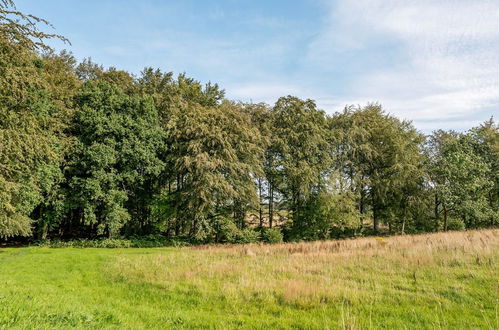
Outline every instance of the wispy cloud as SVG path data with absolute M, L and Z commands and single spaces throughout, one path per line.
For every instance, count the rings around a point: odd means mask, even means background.
M 384 55 L 390 57 L 388 61 L 378 61 L 379 65 L 368 68 L 352 77 L 348 84 L 351 90 L 338 105 L 345 103 L 380 101 L 391 112 L 415 121 L 418 126 L 430 129 L 442 126 L 461 128 L 464 123 L 476 122 L 478 114 L 483 117 L 491 114 L 494 107 L 499 108 L 499 62 L 496 57 L 499 52 L 499 2 L 483 0 L 370 0 L 350 0 L 331 4 L 328 25 L 309 46 L 309 59 L 327 68 L 331 56 L 347 56 L 362 53 L 364 57 Z
M 278 97 L 289 94 L 316 100 L 319 106 L 330 113 L 340 110 L 346 105 L 380 101 L 388 112 L 415 122 L 416 126 L 427 131 L 437 128 L 466 129 L 499 111 L 499 0 L 306 0 L 240 1 L 228 0 L 206 1 L 122 0 L 122 6 L 115 0 L 90 0 L 69 5 L 63 0 L 17 0 L 19 8 L 48 19 L 65 35 L 72 40 L 74 54 L 80 58 L 89 56 L 106 66 L 112 65 L 137 73 L 145 66 L 158 67 L 166 71 L 183 72 L 204 82 L 213 81 L 226 88 L 228 97 L 246 101 L 274 103 Z M 87 24 L 88 17 L 92 17 L 92 24 Z

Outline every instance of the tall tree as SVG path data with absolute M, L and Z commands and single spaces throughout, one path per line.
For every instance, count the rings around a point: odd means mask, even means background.
M 327 128 L 327 120 L 324 112 L 317 109 L 315 103 L 311 100 L 302 100 L 295 97 L 290 96 L 279 98 L 272 110 L 273 122 L 272 147 L 270 151 L 270 162 L 273 180 L 272 189 L 277 188 L 283 195 L 289 208 L 290 217 L 293 221 L 292 225 L 295 233 L 300 231 L 307 226 L 305 214 L 306 204 L 314 193 L 322 189 L 331 161 L 327 136 L 329 132 Z
M 483 146 L 474 141 L 470 134 L 438 131 L 429 138 L 431 183 L 434 189 L 435 199 L 435 217 L 438 221 L 442 214 L 442 229 L 446 231 L 449 227 L 449 222 L 458 223 L 467 228 L 476 228 L 485 224 L 496 217 L 488 199 L 494 188 L 494 175 L 487 161 L 479 151 Z
M 164 147 L 164 133 L 158 124 L 157 113 L 150 97 L 128 96 L 118 86 L 102 81 L 91 81 L 84 84 L 76 99 L 77 111 L 69 133 L 77 139 L 69 158 L 65 173 L 68 181 L 68 216 L 67 230 L 71 231 L 73 225 L 87 226 L 92 234 L 116 236 L 130 219 L 132 214 L 136 214 L 139 227 L 147 220 L 147 205 L 141 205 L 141 192 L 145 190 L 144 186 L 149 178 L 159 175 L 164 170 L 164 163 L 158 155 Z
M 259 226 L 262 230 L 267 218 L 269 227 L 272 227 L 273 223 L 273 205 L 274 199 L 273 182 L 275 182 L 275 169 L 272 165 L 273 161 L 273 154 L 271 142 L 273 131 L 272 113 L 270 106 L 264 103 L 260 103 L 258 104 L 247 104 L 243 107 L 243 111 L 249 115 L 251 119 L 251 125 L 257 127 L 261 136 L 262 148 L 264 151 L 263 158 L 260 162 L 262 165 L 263 170 L 256 180 L 257 182 L 258 197 L 259 201 L 257 210 Z M 266 214 L 265 205 L 268 205 L 268 214 Z
M 202 240 L 212 232 L 219 217 L 224 216 L 233 211 L 236 203 L 247 206 L 254 203 L 256 198 L 254 178 L 261 172 L 259 159 L 262 152 L 259 133 L 257 129 L 251 126 L 250 118 L 240 110 L 238 105 L 224 100 L 219 106 L 204 106 L 197 104 L 189 104 L 170 119 L 175 122 L 168 126 L 172 128 L 168 133 L 172 161 L 176 178 L 175 186 L 171 200 L 174 211 L 174 224 L 176 233 L 187 232 L 192 236 Z
M 49 24 L 44 19 L 24 14 L 16 10 L 11 0 L 1 0 L 0 5 L 0 236 L 5 237 L 20 235 L 29 235 L 31 231 L 31 220 L 29 216 L 35 207 L 43 198 L 43 191 L 49 189 L 55 179 L 57 166 L 61 156 L 61 142 L 55 131 L 59 129 L 60 109 L 50 98 L 50 88 L 44 79 L 43 61 L 36 52 L 49 49 L 44 40 L 60 36 L 45 33 L 39 30 L 39 24 Z
M 471 129 L 469 133 L 472 139 L 475 152 L 481 157 L 488 167 L 487 177 L 490 179 L 492 186 L 488 191 L 487 198 L 490 210 L 489 221 L 488 225 L 495 226 L 499 224 L 499 125 L 494 122 L 493 117 L 479 126 Z
M 401 121 L 392 116 L 385 114 L 381 106 L 377 104 L 372 104 L 362 108 L 348 108 L 342 113 L 337 115 L 332 126 L 341 131 L 338 133 L 339 169 L 347 179 L 347 183 L 352 191 L 359 197 L 359 210 L 362 214 L 366 214 L 369 206 L 374 231 L 378 232 L 380 221 L 391 227 L 393 225 L 404 226 L 410 199 L 416 192 L 419 186 L 423 184 L 423 163 L 422 150 L 423 136 L 417 132 L 410 122 Z

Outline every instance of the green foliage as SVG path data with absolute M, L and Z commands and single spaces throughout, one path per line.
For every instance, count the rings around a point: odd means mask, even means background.
M 234 222 L 231 218 L 227 217 L 220 217 L 215 220 L 214 227 L 215 238 L 215 242 L 220 243 L 234 243 L 239 232 L 239 230 Z
M 465 224 L 461 219 L 455 218 L 450 218 L 448 221 L 447 225 L 447 229 L 450 230 L 461 231 L 466 229 L 466 225 Z
M 376 104 L 372 104 L 358 109 L 349 108 L 331 119 L 331 126 L 338 131 L 332 139 L 338 160 L 337 167 L 342 176 L 341 182 L 342 188 L 351 191 L 357 195 L 360 210 L 363 219 L 371 216 L 374 231 L 378 231 L 380 222 L 388 224 L 391 228 L 397 226 L 403 232 L 411 211 L 411 205 L 417 204 L 418 197 L 421 193 L 424 181 L 422 146 L 424 138 L 409 122 L 402 121 L 392 116 L 385 114 L 381 106 Z
M 450 133 L 441 131 L 435 132 L 429 141 L 429 172 L 434 186 L 435 202 L 435 219 L 443 221 L 442 226 L 445 231 L 449 228 L 448 218 L 453 217 L 459 218 L 466 228 L 476 228 L 484 226 L 493 226 L 497 221 L 497 205 L 495 191 L 497 184 L 495 180 L 496 176 L 492 168 L 497 161 L 493 153 L 483 153 L 483 149 L 491 147 L 477 141 L 477 128 L 469 134 Z
M 257 230 L 249 228 L 245 228 L 237 231 L 235 236 L 234 239 L 233 243 L 238 243 L 242 244 L 255 243 L 259 241 L 259 233 Z
M 31 222 L 30 215 L 41 201 L 48 198 L 52 190 L 62 156 L 61 152 L 64 144 L 64 138 L 60 133 L 65 114 L 58 102 L 58 95 L 54 95 L 54 86 L 46 77 L 50 69 L 45 68 L 43 60 L 37 55 L 36 50 L 49 48 L 42 42 L 46 39 L 58 36 L 41 32 L 36 25 L 48 23 L 42 19 L 16 11 L 11 1 L 1 1 L 0 6 L 0 237 L 21 235 L 25 236 L 31 234 Z
M 286 239 L 309 240 L 363 234 L 373 232 L 404 233 L 499 226 L 499 128 L 492 119 L 466 132 L 438 131 L 425 138 L 412 124 L 387 114 L 379 103 L 363 107 L 348 107 L 342 112 L 329 116 L 312 101 L 289 96 L 279 98 L 274 105 L 235 102 L 225 99 L 225 91 L 216 84 L 204 84 L 184 74 L 177 75 L 146 67 L 138 77 L 114 67 L 106 68 L 87 59 L 79 64 L 70 52 L 55 53 L 45 42 L 51 38 L 65 38 L 44 32 L 39 28 L 48 24 L 45 20 L 17 11 L 10 0 L 0 0 L 0 239 L 23 236 L 93 239 L 104 236 L 111 238 L 156 235 L 170 239 L 187 238 L 198 243 L 213 242 L 226 243 L 264 241 L 280 241 L 279 230 L 271 228 L 278 224 Z
M 324 112 L 317 109 L 315 103 L 311 100 L 304 101 L 294 97 L 288 96 L 279 99 L 272 110 L 273 130 L 271 136 L 271 145 L 268 152 L 272 158 L 269 162 L 273 168 L 270 170 L 274 185 L 282 194 L 288 204 L 294 226 L 296 230 L 304 229 L 307 225 L 304 215 L 305 206 L 315 192 L 323 188 L 324 181 L 331 163 L 328 140 L 327 120 Z
M 304 216 L 306 220 L 306 227 L 299 230 L 293 229 L 291 235 L 293 240 L 307 240 L 328 239 L 334 237 L 339 232 L 361 227 L 360 218 L 360 213 L 358 212 L 356 200 L 352 194 L 336 194 L 329 192 L 322 191 L 309 202 L 307 208 L 304 212 Z
M 259 239 L 259 233 L 255 229 L 249 228 L 239 229 L 232 219 L 228 217 L 220 217 L 214 220 L 214 225 L 212 229 L 212 237 L 214 238 L 214 242 L 219 243 L 256 243 Z
M 235 203 L 245 206 L 255 203 L 256 198 L 253 174 L 261 172 L 259 160 L 262 152 L 259 142 L 260 136 L 258 130 L 250 125 L 250 118 L 238 110 L 238 105 L 228 102 L 224 102 L 218 107 L 203 107 L 199 105 L 188 106 L 179 113 L 173 115 L 168 133 L 168 140 L 171 150 L 169 157 L 173 172 L 175 189 L 172 200 L 176 225 L 200 239 L 206 237 L 206 230 L 213 226 L 213 220 L 221 213 L 226 213 Z
M 56 239 L 52 240 L 47 239 L 39 241 L 34 243 L 34 245 L 42 247 L 59 248 L 123 248 L 129 248 L 133 246 L 130 240 L 120 239 L 108 239 L 95 240 L 81 239 L 65 241 Z
M 168 239 L 160 235 L 149 235 L 147 236 L 134 236 L 127 239 L 123 238 L 118 238 L 112 239 L 108 238 L 96 239 L 79 239 L 71 240 L 49 239 L 40 240 L 33 243 L 34 246 L 56 248 L 136 248 L 151 248 L 171 246 L 176 247 L 186 246 L 190 245 L 189 241 L 184 239 Z
M 262 240 L 267 243 L 282 243 L 283 241 L 283 235 L 280 229 L 276 227 L 272 228 L 264 228 L 262 234 Z
M 69 185 L 68 193 L 69 207 L 68 212 L 80 214 L 79 222 L 96 229 L 96 234 L 106 234 L 110 236 L 116 236 L 131 217 L 125 203 L 129 201 L 129 209 L 135 210 L 143 206 L 135 204 L 133 197 L 149 182 L 148 178 L 158 176 L 164 168 L 164 162 L 158 157 L 164 146 L 164 133 L 156 122 L 157 114 L 152 102 L 148 97 L 129 97 L 115 85 L 100 81 L 85 83 L 76 98 L 77 111 L 71 127 L 71 134 L 76 140 L 70 154 L 66 174 Z

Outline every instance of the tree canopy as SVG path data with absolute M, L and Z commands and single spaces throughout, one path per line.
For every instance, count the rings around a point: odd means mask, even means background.
M 47 39 L 64 37 L 43 32 L 43 26 L 51 26 L 45 20 L 16 11 L 11 0 L 0 0 L 0 237 L 59 238 L 83 238 L 157 235 L 186 238 L 198 242 L 250 242 L 258 240 L 308 240 L 388 232 L 403 233 L 493 227 L 499 225 L 499 126 L 491 119 L 465 132 L 439 130 L 425 136 L 410 123 L 388 114 L 379 103 L 347 108 L 332 115 L 320 110 L 314 101 L 289 95 L 279 98 L 274 105 L 238 102 L 228 99 L 220 86 L 211 82 L 204 84 L 184 74 L 174 74 L 147 66 L 138 76 L 114 67 L 105 68 L 88 58 L 79 63 L 69 51 L 57 53 L 45 44 Z

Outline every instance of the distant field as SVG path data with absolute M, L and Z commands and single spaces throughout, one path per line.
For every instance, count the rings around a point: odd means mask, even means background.
M 347 329 L 368 328 L 420 328 L 461 329 L 474 328 L 499 329 L 499 229 L 422 235 L 292 244 L 231 246 L 206 246 L 190 248 L 130 249 L 82 249 L 16 248 L 0 249 L 0 328 L 38 329 L 75 328 L 293 328 Z

